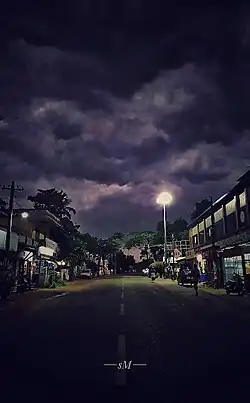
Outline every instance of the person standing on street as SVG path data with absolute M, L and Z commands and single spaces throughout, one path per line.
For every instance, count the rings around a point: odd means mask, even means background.
M 195 293 L 196 296 L 198 296 L 198 285 L 200 278 L 200 272 L 198 268 L 197 264 L 194 264 L 192 272 L 193 282 Z

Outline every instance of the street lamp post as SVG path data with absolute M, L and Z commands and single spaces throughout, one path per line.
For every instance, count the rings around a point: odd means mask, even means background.
M 163 204 L 163 216 L 164 232 L 164 263 L 167 263 L 167 209 L 166 204 Z
M 172 202 L 172 197 L 170 193 L 166 192 L 162 192 L 157 198 L 156 202 L 164 207 L 163 208 L 163 215 L 164 233 L 164 263 L 168 262 L 167 261 L 167 209 L 168 205 Z

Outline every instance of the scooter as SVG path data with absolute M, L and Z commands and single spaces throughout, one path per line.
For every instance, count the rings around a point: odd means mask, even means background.
M 152 272 L 150 278 L 151 276 L 151 281 L 155 281 L 156 277 L 156 273 L 154 272 Z
M 240 296 L 244 295 L 244 294 L 246 291 L 244 283 L 244 281 L 240 275 L 236 273 L 234 273 L 232 279 L 227 281 L 225 286 L 226 294 L 228 295 L 232 293 L 236 293 Z

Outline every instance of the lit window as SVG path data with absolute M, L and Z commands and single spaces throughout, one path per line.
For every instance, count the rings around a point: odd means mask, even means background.
M 229 215 L 233 213 L 234 211 L 235 213 L 236 208 L 235 197 L 233 200 L 226 204 L 226 214 Z
M 223 208 L 220 208 L 219 210 L 214 213 L 214 218 L 215 222 L 217 222 L 223 219 Z
M 205 220 L 206 226 L 206 228 L 210 227 L 212 225 L 211 216 L 209 217 Z
M 204 221 L 203 221 L 198 224 L 199 226 L 199 232 L 200 232 L 204 230 Z
M 240 207 L 242 207 L 246 205 L 246 195 L 245 191 L 239 195 L 239 199 Z
M 193 226 L 192 233 L 194 235 L 198 233 L 198 225 L 194 227 Z

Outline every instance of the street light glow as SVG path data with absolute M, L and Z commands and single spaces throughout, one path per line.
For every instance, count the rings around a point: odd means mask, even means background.
M 171 204 L 172 200 L 173 199 L 171 194 L 167 192 L 162 192 L 157 198 L 156 203 L 157 201 L 157 204 L 169 206 L 167 205 Z
M 21 214 L 22 218 L 27 219 L 29 215 L 27 212 L 24 212 Z

